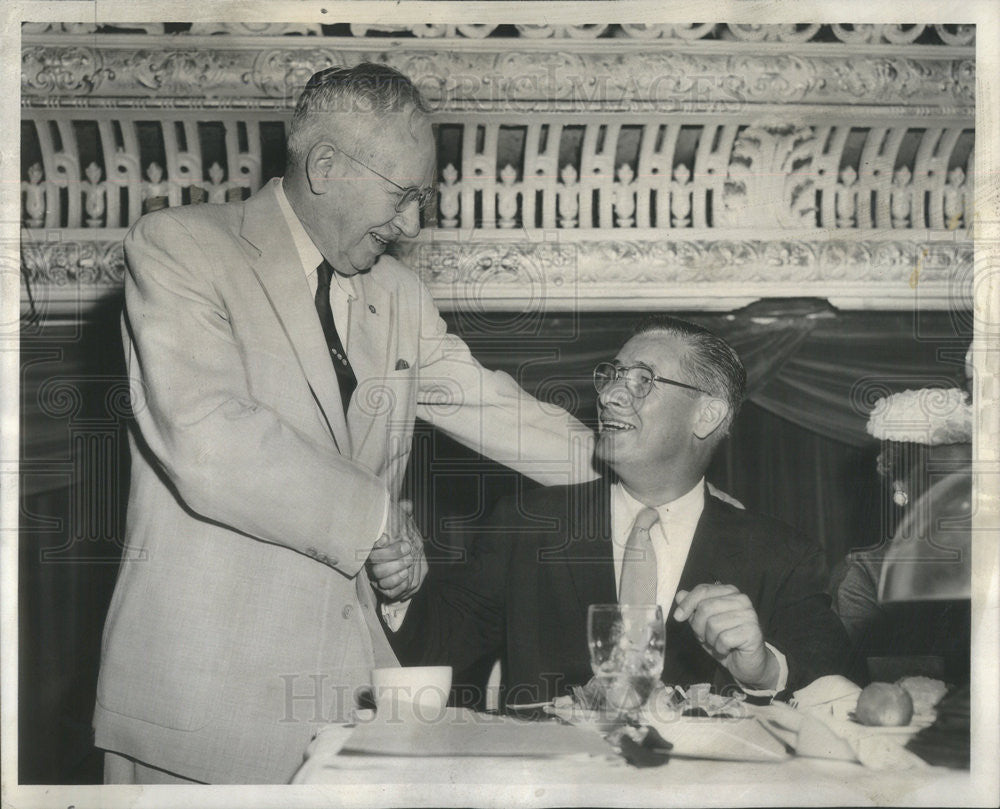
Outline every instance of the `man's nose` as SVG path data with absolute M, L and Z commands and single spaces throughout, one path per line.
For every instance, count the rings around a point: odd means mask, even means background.
M 400 211 L 396 215 L 394 219 L 396 226 L 405 237 L 412 238 L 416 237 L 419 233 L 421 228 L 420 223 L 420 208 L 416 200 L 413 200 Z
M 598 395 L 598 400 L 601 405 L 606 407 L 611 404 L 615 404 L 619 406 L 626 406 L 631 404 L 631 396 L 629 392 L 624 378 L 618 377 L 607 385 Z

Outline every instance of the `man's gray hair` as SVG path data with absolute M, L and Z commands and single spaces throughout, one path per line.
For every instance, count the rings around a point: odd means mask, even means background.
M 310 136 L 316 127 L 328 125 L 327 114 L 373 115 L 377 121 L 387 114 L 411 111 L 429 113 L 430 109 L 419 90 L 408 77 L 393 68 L 380 64 L 364 62 L 352 67 L 332 67 L 317 72 L 310 78 L 298 100 L 289 131 L 287 146 L 287 162 L 289 167 L 302 165 L 313 140 Z M 337 144 L 351 149 L 355 144 Z

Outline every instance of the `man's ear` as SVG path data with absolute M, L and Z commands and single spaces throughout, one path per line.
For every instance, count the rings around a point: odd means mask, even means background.
M 723 399 L 716 397 L 705 397 L 696 415 L 694 427 L 694 434 L 700 439 L 706 439 L 722 426 L 729 414 L 729 406 Z
M 334 167 L 338 150 L 334 145 L 328 142 L 321 141 L 312 146 L 306 156 L 306 174 L 310 189 L 313 194 L 320 195 L 327 193 L 333 189 Z

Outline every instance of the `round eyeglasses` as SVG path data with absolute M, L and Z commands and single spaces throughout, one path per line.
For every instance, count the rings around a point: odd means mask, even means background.
M 415 186 L 403 187 L 392 180 L 346 152 L 341 152 L 349 159 L 392 185 L 400 192 L 395 203 L 395 212 L 400 213 L 416 200 L 419 209 L 424 210 L 428 207 L 434 196 L 435 190 L 432 186 Z
M 627 367 L 611 362 L 600 362 L 593 371 L 593 380 L 596 391 L 600 393 L 620 379 L 624 379 L 627 390 L 635 398 L 645 398 L 650 392 L 654 382 L 659 382 L 706 394 L 709 393 L 698 387 L 664 377 L 656 376 L 648 367 L 641 365 Z

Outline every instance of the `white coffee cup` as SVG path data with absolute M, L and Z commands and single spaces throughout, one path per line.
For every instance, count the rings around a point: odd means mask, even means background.
M 452 668 L 447 666 L 375 668 L 371 674 L 374 701 L 380 715 L 390 714 L 401 717 L 414 715 L 426 719 L 441 716 L 447 704 L 452 678 Z

